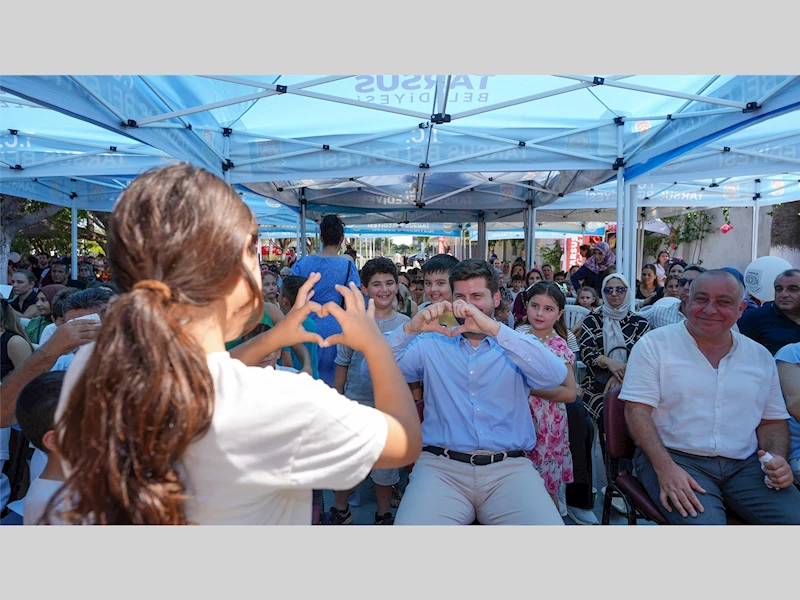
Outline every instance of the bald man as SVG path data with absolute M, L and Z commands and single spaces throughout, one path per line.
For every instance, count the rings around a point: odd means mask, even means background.
M 746 307 L 744 289 L 737 277 L 723 270 L 710 270 L 692 280 L 685 312 L 687 320 L 651 331 L 634 346 L 627 364 L 625 380 L 619 398 L 626 401 L 625 418 L 637 448 L 634 461 L 637 476 L 671 524 L 726 524 L 724 503 L 734 510 L 739 517 L 752 524 L 800 524 L 800 492 L 793 485 L 793 475 L 787 460 L 789 440 L 787 421 L 789 416 L 782 396 L 777 368 L 769 350 L 732 329 Z M 762 472 L 759 456 L 772 455 Z

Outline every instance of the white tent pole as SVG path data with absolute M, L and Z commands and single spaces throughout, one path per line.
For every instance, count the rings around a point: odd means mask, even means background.
M 298 257 L 304 257 L 306 254 L 306 207 L 307 201 L 305 198 L 305 189 L 301 190 L 300 205 L 300 218 L 297 245 L 297 253 Z
M 478 215 L 478 230 L 477 245 L 476 258 L 484 260 L 487 260 L 487 245 L 486 226 L 485 217 L 483 211 L 480 211 Z
M 617 217 L 616 240 L 616 248 L 615 250 L 617 271 L 624 275 L 631 281 L 628 267 L 625 263 L 625 258 L 624 253 L 625 249 L 624 234 L 625 189 L 624 166 L 619 165 L 617 175 L 616 205 Z M 623 158 L 623 126 L 621 122 L 617 128 L 617 155 L 621 163 Z
M 635 207 L 633 208 L 636 213 L 637 227 L 636 252 L 637 260 L 643 261 L 644 226 L 644 216 L 642 211 Z M 637 273 L 641 271 L 637 264 Z
M 638 219 L 636 213 L 635 199 L 636 200 L 634 185 L 630 184 L 625 186 L 627 190 L 626 197 L 625 229 L 626 233 L 625 246 L 626 258 L 625 262 L 628 266 L 631 278 L 634 278 L 638 272 L 638 263 L 641 257 L 637 256 L 637 252 L 638 246 L 637 242 L 638 228 Z
M 755 194 L 754 199 L 752 224 L 753 228 L 752 233 L 751 261 L 758 259 L 758 239 L 759 217 L 759 213 L 760 205 L 759 201 L 760 193 L 760 179 L 755 179 Z
M 77 279 L 78 251 L 78 211 L 75 205 L 75 201 L 73 200 L 71 211 L 71 245 L 72 249 L 71 256 L 71 270 L 70 279 Z
M 257 236 L 257 258 L 260 265 L 262 258 L 262 250 L 261 235 L 260 230 Z

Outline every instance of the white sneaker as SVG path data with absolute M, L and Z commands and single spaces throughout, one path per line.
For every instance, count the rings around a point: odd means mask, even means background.
M 599 525 L 599 521 L 593 511 L 578 508 L 570 506 L 567 506 L 567 512 L 569 516 L 576 524 L 583 525 Z
M 622 515 L 627 515 L 627 507 L 624 500 L 620 497 L 614 497 L 611 502 L 612 508 Z M 603 487 L 601 491 L 604 496 L 607 488 Z
M 559 512 L 562 517 L 566 517 L 568 514 L 568 512 L 565 495 L 565 484 L 562 483 L 557 494 L 557 498 L 559 506 Z

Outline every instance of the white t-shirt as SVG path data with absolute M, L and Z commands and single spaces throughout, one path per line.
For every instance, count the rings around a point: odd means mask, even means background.
M 666 448 L 700 456 L 717 456 L 741 460 L 753 454 L 758 446 L 756 430 L 762 419 L 777 420 L 789 418 L 782 395 L 777 369 L 773 358 L 766 348 L 739 333 L 733 332 L 733 346 L 715 370 L 699 349 L 683 322 L 662 327 L 647 333 L 632 347 L 619 399 L 654 406 L 652 417 L 662 443 Z
M 59 489 L 63 484 L 63 482 L 39 477 L 32 482 L 23 500 L 23 525 L 36 525 L 38 521 L 43 514 L 47 505 L 51 498 Z M 59 524 L 58 519 L 54 517 L 50 519 L 50 524 Z
M 247 366 L 223 351 L 207 355 L 208 364 L 215 386 L 214 412 L 210 429 L 203 437 L 189 446 L 179 465 L 179 474 L 189 496 L 185 506 L 187 521 L 199 524 L 297 525 L 310 524 L 312 505 L 312 489 L 347 490 L 366 478 L 385 446 L 388 427 L 383 413 L 349 400 L 324 383 L 307 375 Z M 56 415 L 57 421 L 63 413 L 71 390 L 93 349 L 94 343 L 80 348 L 65 378 Z M 69 473 L 69 466 L 64 464 L 65 475 Z
M 47 341 L 52 337 L 53 333 L 55 333 L 57 327 L 54 323 L 50 323 L 44 328 L 40 337 L 39 344 L 40 347 Z

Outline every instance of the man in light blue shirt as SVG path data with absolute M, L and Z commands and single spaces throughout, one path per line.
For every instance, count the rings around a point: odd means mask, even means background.
M 492 319 L 500 298 L 497 273 L 485 260 L 469 259 L 458 263 L 449 276 L 454 300 L 435 303 L 386 336 L 407 382 L 423 381 L 425 403 L 422 427 L 423 451 L 415 466 L 396 516 L 395 524 L 469 524 L 477 518 L 481 524 L 541 524 L 564 525 L 558 511 L 545 489 L 543 481 L 524 452 L 534 449 L 536 436 L 528 402 L 529 390 L 563 388 L 565 399 L 575 398 L 575 383 L 563 363 L 534 336 L 520 334 Z M 461 325 L 451 329 L 438 323 L 441 316 L 456 317 Z

